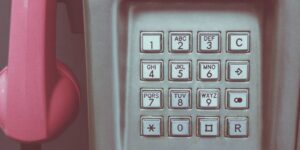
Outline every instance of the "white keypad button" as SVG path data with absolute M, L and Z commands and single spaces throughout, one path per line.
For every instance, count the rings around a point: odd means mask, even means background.
M 170 108 L 175 109 L 186 109 L 191 108 L 191 89 L 170 89 L 169 92 L 169 104 Z
M 162 108 L 163 106 L 163 95 L 162 97 L 163 90 L 161 89 L 141 89 L 141 108 L 148 109 L 153 109 Z
M 219 136 L 219 117 L 197 117 L 197 136 L 204 137 L 215 137 Z
M 227 108 L 232 109 L 248 109 L 249 105 L 248 93 L 248 89 L 228 89 L 227 91 L 226 89 L 227 104 Z
M 176 53 L 180 53 L 191 52 L 192 48 L 192 33 L 190 32 L 170 32 L 170 52 Z
M 186 81 L 191 80 L 191 61 L 169 61 L 169 80 L 178 81 Z
M 202 109 L 217 109 L 219 108 L 220 96 L 220 89 L 198 89 L 197 96 L 197 108 Z
M 227 33 L 228 45 L 228 51 L 231 52 L 249 52 L 250 48 L 250 37 L 249 32 L 229 32 Z
M 141 80 L 153 80 L 157 81 L 159 80 L 163 80 L 163 61 L 156 61 L 148 60 L 150 61 L 144 60 L 142 60 L 141 63 Z
M 220 61 L 198 61 L 199 73 L 198 78 L 199 80 L 216 81 L 220 80 Z
M 191 118 L 189 117 L 169 117 L 169 136 L 173 136 L 178 137 L 176 136 L 186 137 L 191 136 Z
M 141 52 L 150 53 L 158 53 L 163 52 L 163 32 L 141 32 Z
M 249 61 L 227 61 L 227 80 L 234 81 L 248 81 L 249 79 L 250 69 L 249 65 Z
M 198 32 L 198 52 L 220 52 L 220 32 Z
M 144 136 L 162 136 L 163 134 L 163 126 L 162 122 L 163 118 L 161 117 L 150 117 L 144 116 L 142 117 L 141 118 L 141 135 Z
M 248 118 L 246 117 L 227 117 L 226 120 L 227 129 L 226 127 L 227 133 L 225 134 L 229 137 L 247 137 L 248 135 Z

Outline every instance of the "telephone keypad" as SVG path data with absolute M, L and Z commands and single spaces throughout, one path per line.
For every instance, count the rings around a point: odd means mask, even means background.
M 180 137 L 186 137 L 191 136 L 191 129 L 192 131 L 191 126 L 191 117 L 169 117 L 169 136 Z
M 248 137 L 248 121 L 247 110 L 250 110 L 249 101 L 249 88 L 244 86 L 250 83 L 250 64 L 249 57 L 236 57 L 242 53 L 250 51 L 250 32 L 226 32 L 227 51 L 223 51 L 221 42 L 222 32 L 208 32 L 202 31 L 196 33 L 197 42 L 196 51 L 192 51 L 195 47 L 192 43 L 194 37 L 193 32 L 177 32 L 171 31 L 167 39 L 163 39 L 164 32 L 141 32 L 140 78 L 144 85 L 140 90 L 140 110 L 147 115 L 141 115 L 141 136 L 150 136 L 159 137 L 166 133 L 172 137 L 187 137 L 195 135 L 202 138 L 216 137 L 225 136 L 229 138 L 243 138 Z M 206 59 L 194 57 L 194 55 L 201 56 L 211 56 Z M 155 114 L 161 114 L 162 116 L 152 116 L 151 110 Z M 242 115 L 237 115 L 230 111 L 235 111 Z M 230 82 L 234 82 L 234 88 L 232 88 Z M 167 124 L 167 129 L 164 130 L 164 124 Z M 190 114 L 196 110 L 197 114 Z M 169 119 L 164 121 L 163 116 Z M 168 102 L 168 107 L 163 106 Z M 170 45 L 162 45 L 167 42 Z M 168 52 L 163 50 L 169 48 Z M 226 55 L 226 57 L 220 57 L 218 56 Z M 201 116 L 197 116 L 200 111 Z M 232 113 L 232 116 L 226 116 Z M 163 41 L 168 39 L 169 42 Z M 197 120 L 194 123 L 193 119 Z M 195 127 L 194 131 L 192 127 Z

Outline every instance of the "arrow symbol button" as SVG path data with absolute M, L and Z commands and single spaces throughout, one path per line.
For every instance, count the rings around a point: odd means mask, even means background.
M 238 76 L 242 74 L 243 73 L 242 69 L 238 68 L 237 69 L 235 72 L 236 72 Z

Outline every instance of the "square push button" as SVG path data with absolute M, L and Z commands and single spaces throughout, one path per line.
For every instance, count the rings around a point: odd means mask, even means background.
M 169 107 L 172 109 L 187 109 L 191 108 L 191 100 L 192 98 L 191 89 L 169 89 Z
M 141 136 L 162 136 L 163 134 L 163 118 L 159 116 L 155 117 L 151 116 L 142 116 L 141 119 Z
M 226 103 L 227 103 L 226 107 L 229 109 L 248 109 L 249 107 L 249 96 L 248 89 L 227 89 L 226 92 L 226 96 L 227 100 Z
M 178 137 L 187 137 L 191 136 L 191 117 L 169 117 L 169 136 Z
M 141 63 L 141 80 L 148 81 L 158 81 L 163 80 L 163 61 L 157 60 L 158 61 L 152 60 L 142 60 Z
M 190 32 L 170 32 L 169 37 L 170 37 L 169 41 L 170 45 L 170 52 L 175 53 L 187 53 L 192 51 L 192 33 Z
M 220 61 L 198 61 L 198 80 L 209 81 L 219 81 L 220 79 Z
M 226 132 L 226 136 L 231 137 L 248 137 L 248 118 L 246 117 L 228 117 L 224 120 L 226 120 L 226 126 L 225 124 Z
M 159 53 L 163 52 L 163 32 L 141 32 L 141 44 L 140 42 L 141 48 L 141 52 L 148 53 Z
M 204 137 L 215 137 L 219 136 L 219 117 L 197 117 L 197 136 Z
M 249 81 L 250 71 L 249 61 L 227 61 L 227 79 L 225 80 L 230 81 Z
M 163 89 L 141 89 L 141 96 L 140 94 L 141 98 L 140 98 L 141 100 L 141 108 L 146 109 L 159 109 L 163 107 Z
M 191 61 L 169 61 L 169 80 L 174 81 L 187 81 L 191 80 Z
M 220 94 L 220 89 L 198 89 L 197 96 L 197 108 L 202 109 L 217 109 L 219 108 Z
M 249 52 L 250 50 L 250 33 L 248 32 L 228 32 L 227 34 L 227 38 L 228 52 Z
M 207 52 L 214 53 L 220 52 L 220 48 L 221 42 L 220 37 L 220 32 L 198 32 L 198 52 L 203 52 L 203 53 Z

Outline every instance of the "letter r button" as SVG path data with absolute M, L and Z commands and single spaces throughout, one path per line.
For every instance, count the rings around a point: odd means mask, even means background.
M 231 138 L 237 137 L 239 138 L 244 137 L 248 137 L 248 117 L 226 117 L 226 136 L 229 137 L 233 137 Z

